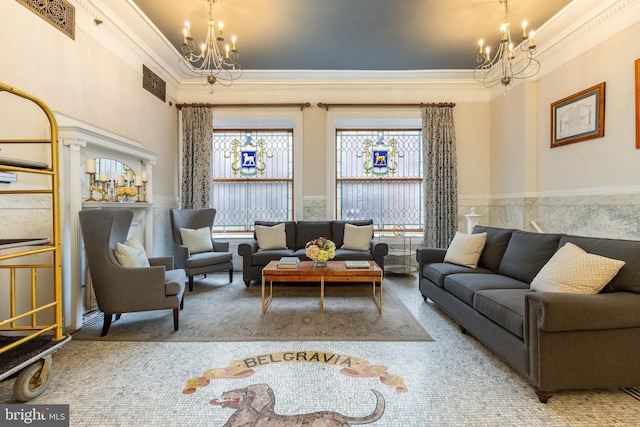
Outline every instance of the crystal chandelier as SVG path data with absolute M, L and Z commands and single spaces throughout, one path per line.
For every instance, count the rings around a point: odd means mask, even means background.
M 220 0 L 206 0 L 209 4 L 209 12 L 208 29 L 206 41 L 202 43 L 198 52 L 191 34 L 190 23 L 186 20 L 183 32 L 183 42 L 181 48 L 182 56 L 179 61 L 179 69 L 185 74 L 201 78 L 202 86 L 210 85 L 210 93 L 213 93 L 213 86 L 217 83 L 223 86 L 229 86 L 242 75 L 242 69 L 236 61 L 239 56 L 236 46 L 236 36 L 231 36 L 231 45 L 224 44 L 225 40 L 223 36 L 223 23 L 218 21 L 218 31 L 216 31 L 215 22 L 212 16 L 212 8 L 214 3 Z
M 539 72 L 540 64 L 534 57 L 536 53 L 536 48 L 533 31 L 528 32 L 527 21 L 522 22 L 522 37 L 519 44 L 519 50 L 524 54 L 522 59 L 516 59 L 515 50 L 511 35 L 509 17 L 509 6 L 513 0 L 499 0 L 505 11 L 505 20 L 500 29 L 501 33 L 501 40 L 497 51 L 492 58 L 490 46 L 485 46 L 483 40 L 479 40 L 479 50 L 476 61 L 480 64 L 474 69 L 474 78 L 488 88 L 493 87 L 500 83 L 506 88 L 516 79 L 524 79 L 534 76 Z

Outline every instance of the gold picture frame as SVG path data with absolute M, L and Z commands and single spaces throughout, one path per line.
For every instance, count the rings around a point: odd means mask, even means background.
M 640 58 L 635 60 L 635 96 L 636 118 L 636 149 L 640 149 Z
M 551 104 L 551 148 L 579 142 L 604 136 L 605 102 L 605 81 L 599 84 L 562 99 Z

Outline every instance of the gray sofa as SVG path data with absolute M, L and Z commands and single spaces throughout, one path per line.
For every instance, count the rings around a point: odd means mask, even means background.
M 285 222 L 285 228 L 287 249 L 258 250 L 258 242 L 254 232 L 254 240 L 246 243 L 241 243 L 238 247 L 238 252 L 242 257 L 243 280 L 248 287 L 252 280 L 261 280 L 263 268 L 272 260 L 278 260 L 284 256 L 295 256 L 303 260 L 309 260 L 305 254 L 305 245 L 308 241 L 321 237 L 325 237 L 334 242 L 336 246 L 336 257 L 332 260 L 374 260 L 384 271 L 384 258 L 388 253 L 388 244 L 372 238 L 370 249 L 366 251 L 340 249 L 343 243 L 345 224 L 347 223 L 358 226 L 372 224 L 373 220 L 363 220 L 359 221 L 291 221 Z M 283 223 L 281 222 L 255 221 L 255 225 L 272 226 Z
M 557 389 L 586 389 L 640 386 L 640 265 L 640 241 L 595 238 L 558 234 L 541 234 L 514 230 L 476 226 L 472 233 L 487 232 L 487 240 L 476 269 L 443 262 L 446 249 L 417 248 L 417 259 L 419 266 L 419 288 L 424 300 L 430 299 L 457 322 L 463 333 L 469 332 L 529 380 L 541 402 L 546 403 Z M 531 291 L 530 283 L 555 252 L 569 241 L 590 253 L 623 261 L 625 265 L 600 293 L 594 295 Z

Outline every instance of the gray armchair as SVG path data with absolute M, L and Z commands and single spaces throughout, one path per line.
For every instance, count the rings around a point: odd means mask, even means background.
M 191 253 L 188 247 L 183 244 L 180 228 L 196 230 L 205 227 L 209 227 L 209 235 L 211 235 L 211 230 L 216 214 L 216 210 L 211 208 L 206 209 L 174 209 L 170 210 L 170 217 L 172 228 L 172 232 L 175 245 L 175 259 L 178 268 L 184 268 L 189 279 L 189 291 L 193 291 L 193 276 L 200 274 L 204 274 L 221 271 L 228 270 L 229 278 L 229 282 L 233 282 L 233 273 L 232 254 L 229 250 L 229 244 L 226 242 L 219 242 L 212 239 L 212 243 L 213 251 L 207 252 Z
M 120 265 L 114 253 L 118 242 L 123 243 L 127 240 L 128 231 L 133 217 L 133 211 L 124 209 L 97 209 L 78 212 L 87 259 L 98 307 L 104 314 L 104 321 L 101 336 L 103 337 L 108 333 L 114 313 L 117 321 L 122 313 L 164 309 L 173 309 L 174 329 L 179 330 L 179 309 L 183 309 L 183 299 L 186 275 L 183 269 L 173 269 L 173 256 L 149 258 L 150 267 L 134 268 L 127 268 Z

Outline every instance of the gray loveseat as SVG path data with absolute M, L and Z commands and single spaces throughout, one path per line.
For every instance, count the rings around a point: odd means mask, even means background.
M 243 280 L 248 287 L 252 280 L 261 280 L 263 268 L 272 260 L 278 260 L 284 256 L 295 256 L 303 260 L 309 260 L 305 254 L 305 244 L 314 238 L 325 237 L 334 242 L 336 246 L 336 255 L 333 260 L 339 261 L 354 260 L 374 260 L 384 271 L 384 258 L 388 253 L 388 244 L 372 238 L 369 250 L 365 251 L 359 250 L 341 249 L 344 237 L 345 224 L 350 224 L 358 226 L 373 224 L 373 220 L 364 220 L 360 221 L 291 221 L 285 222 L 285 228 L 287 249 L 281 249 L 259 250 L 258 243 L 254 232 L 254 240 L 246 243 L 241 243 L 238 247 L 238 252 L 242 257 Z M 270 226 L 281 224 L 282 222 L 255 221 L 255 225 Z
M 487 232 L 487 240 L 476 269 L 443 262 L 446 249 L 417 248 L 417 259 L 419 266 L 419 287 L 424 299 L 430 299 L 458 323 L 463 332 L 469 332 L 529 380 L 541 402 L 546 403 L 557 389 L 586 389 L 640 386 L 640 264 L 640 241 L 593 238 L 559 234 L 543 234 L 496 228 L 476 226 L 472 233 Z M 569 241 L 589 253 L 624 261 L 625 265 L 598 295 L 531 291 L 530 283 L 555 252 Z

